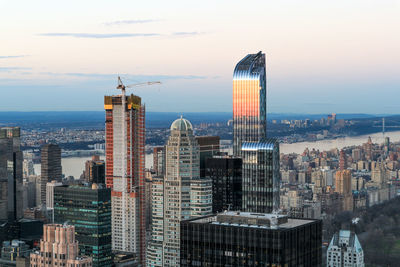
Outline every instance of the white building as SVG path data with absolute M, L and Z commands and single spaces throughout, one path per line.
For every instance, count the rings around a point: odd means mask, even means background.
M 152 187 L 152 237 L 147 250 L 147 266 L 180 266 L 180 222 L 193 217 L 209 215 L 212 211 L 212 194 L 211 181 L 207 179 L 200 179 L 200 157 L 199 146 L 193 134 L 193 129 L 191 123 L 185 119 L 181 118 L 174 121 L 171 126 L 171 133 L 166 148 L 166 173 L 164 178 L 155 178 Z
M 348 230 L 341 230 L 340 232 L 335 234 L 332 239 L 329 245 L 327 252 L 327 267 L 364 267 L 364 257 L 363 250 L 359 241 L 356 234 Z
M 55 181 L 49 182 L 46 185 L 46 208 L 49 209 L 54 209 L 54 188 L 58 186 L 62 186 L 63 184 L 54 180 Z

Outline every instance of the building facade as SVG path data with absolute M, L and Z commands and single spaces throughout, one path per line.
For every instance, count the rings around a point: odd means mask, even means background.
M 309 267 L 322 266 L 322 251 L 321 247 L 322 237 L 322 221 L 307 219 L 292 219 L 284 215 L 231 212 L 227 212 L 216 215 L 207 216 L 195 219 L 187 220 L 181 222 L 181 266 L 263 266 L 284 266 L 291 267 L 300 266 Z
M 341 230 L 333 236 L 329 245 L 327 252 L 327 267 L 343 267 L 341 266 L 350 267 L 364 267 L 364 257 L 363 250 L 356 234 L 348 230 Z
M 43 226 L 43 237 L 40 241 L 40 250 L 32 252 L 30 255 L 30 266 L 33 267 L 61 266 L 70 267 L 92 267 L 92 259 L 88 257 L 79 256 L 78 241 L 75 240 L 75 227 L 70 225 L 48 224 Z
M 279 198 L 280 186 L 280 181 L 279 144 L 277 140 L 273 139 L 269 139 L 259 142 L 243 142 L 241 151 L 243 157 L 242 170 L 242 211 L 262 213 L 270 213 L 279 208 L 280 196 Z
M 164 179 L 154 179 L 153 184 L 152 197 L 153 205 L 152 209 L 153 217 L 152 239 L 148 248 L 148 266 L 179 266 L 180 250 L 180 221 L 196 216 L 203 216 L 211 213 L 212 205 L 211 181 L 208 179 L 200 179 L 200 151 L 199 146 L 193 134 L 193 127 L 189 121 L 181 117 L 173 122 L 170 129 L 171 133 L 166 146 L 166 171 Z
M 79 244 L 79 249 L 81 254 L 91 257 L 93 261 L 93 266 L 98 267 L 102 267 L 111 266 L 112 262 L 111 231 L 111 190 L 101 185 L 93 184 L 91 187 L 87 186 L 79 186 L 75 185 L 69 186 L 56 187 L 54 197 L 54 217 L 56 223 L 66 223 L 75 226 L 75 237 Z
M 196 136 L 196 139 L 199 145 L 200 151 L 200 177 L 205 177 L 205 163 L 207 158 L 211 158 L 214 155 L 218 154 L 220 150 L 220 137 L 218 136 Z
M 94 155 L 91 160 L 86 161 L 85 166 L 84 176 L 84 180 L 90 183 L 103 184 L 105 184 L 105 163 L 102 159 L 101 161 L 99 155 Z
M 13 222 L 23 217 L 23 184 L 22 163 L 23 159 L 22 152 L 20 148 L 20 127 L 0 127 L 0 221 L 6 221 Z
M 213 213 L 221 212 L 227 210 L 240 210 L 242 207 L 242 162 L 241 158 L 225 156 L 214 156 L 214 157 L 206 159 L 205 167 L 206 177 L 211 179 L 212 183 L 212 199 L 213 207 L 212 209 Z
M 58 145 L 50 144 L 45 144 L 41 149 L 41 170 L 40 189 L 41 187 L 40 202 L 36 205 L 42 205 L 46 206 L 46 189 L 47 183 L 54 180 L 58 182 L 62 182 L 62 177 L 61 154 L 61 149 Z
M 235 67 L 233 75 L 233 125 L 234 131 L 233 150 L 234 156 L 240 156 L 240 150 L 242 146 L 242 142 L 256 142 L 266 138 L 266 86 L 265 55 L 261 51 L 256 54 L 250 54 L 243 58 Z
M 163 176 L 165 172 L 165 150 L 164 146 L 157 146 L 159 147 L 154 147 L 153 152 L 153 169 L 157 177 L 158 176 Z
M 134 95 L 126 96 L 123 89 L 121 95 L 105 96 L 105 101 L 104 105 L 106 116 L 106 186 L 112 189 L 112 246 L 113 250 L 136 253 L 139 257 L 142 264 L 145 260 L 145 199 L 144 195 L 145 189 L 145 108 L 141 102 L 141 98 Z

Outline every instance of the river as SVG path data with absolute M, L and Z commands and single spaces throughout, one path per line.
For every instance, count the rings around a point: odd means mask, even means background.
M 280 144 L 280 152 L 285 154 L 292 153 L 297 153 L 299 154 L 303 152 L 305 148 L 313 149 L 313 148 L 321 150 L 319 151 L 329 150 L 335 148 L 340 149 L 344 147 L 356 145 L 360 145 L 367 142 L 369 135 L 374 143 L 384 143 L 384 138 L 382 133 L 377 133 L 373 134 L 351 137 L 346 137 L 334 139 L 321 140 L 313 142 L 301 142 L 289 144 Z M 67 176 L 74 176 L 76 179 L 80 177 L 85 167 L 85 162 L 92 157 L 67 157 L 62 159 L 62 167 L 63 173 Z M 400 131 L 391 132 L 385 133 L 385 137 L 390 137 L 391 142 L 400 142 Z M 153 163 L 153 158 L 152 154 L 146 154 L 146 168 L 151 168 Z M 34 166 L 36 175 L 40 175 L 40 164 L 35 164 Z M 101 159 L 105 159 L 102 156 Z

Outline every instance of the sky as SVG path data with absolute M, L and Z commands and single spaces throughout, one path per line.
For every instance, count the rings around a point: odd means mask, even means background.
M 132 0 L 128 1 L 88 0 L 82 1 L 0 0 L 0 111 L 68 111 L 103 110 L 103 95 L 117 94 L 117 76 L 120 75 L 126 85 L 149 81 L 162 81 L 161 85 L 131 88 L 129 92 L 141 96 L 148 111 L 181 112 L 232 112 L 232 74 L 236 63 L 247 54 L 262 51 L 267 54 L 267 112 L 282 113 L 352 113 L 399 114 L 400 84 L 400 0 L 259 0 L 232 0 L 174 1 Z

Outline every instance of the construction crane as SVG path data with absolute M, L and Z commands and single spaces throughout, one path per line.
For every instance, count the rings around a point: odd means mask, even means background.
M 161 82 L 159 81 L 153 81 L 138 83 L 125 86 L 122 82 L 122 81 L 119 75 L 118 78 L 118 87 L 117 85 L 116 89 L 122 90 L 124 93 L 126 88 L 130 88 L 144 86 L 148 86 L 156 84 L 161 84 Z
M 127 169 L 127 156 L 126 141 L 127 143 L 126 137 L 127 131 L 126 118 L 126 114 L 127 113 L 123 112 L 121 124 L 122 137 L 121 148 L 123 152 L 123 156 L 122 173 L 123 177 L 122 177 L 122 220 L 124 224 L 126 221 L 126 214 L 129 210 L 129 206 L 128 206 L 126 201 L 127 191 L 128 186 L 127 181 L 128 176 Z M 125 86 L 122 81 L 119 75 L 118 77 L 118 86 L 115 88 L 121 90 L 121 97 L 122 107 L 126 107 L 126 88 L 129 88 L 149 85 L 158 84 L 162 83 L 159 81 L 145 82 L 133 84 Z M 122 232 L 122 246 L 125 248 L 129 247 L 126 243 L 126 237 L 129 233 L 130 230 L 127 227 L 126 230 Z M 133 187 L 134 191 L 138 190 L 138 185 Z

